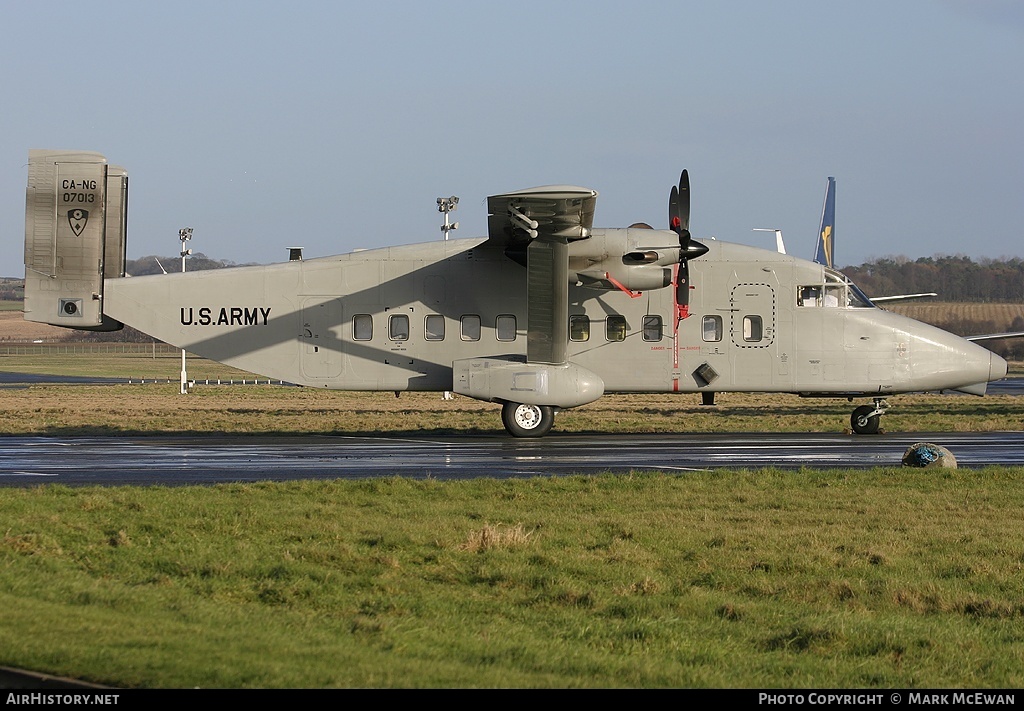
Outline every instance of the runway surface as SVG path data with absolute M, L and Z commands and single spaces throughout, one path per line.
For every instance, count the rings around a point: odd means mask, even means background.
M 552 435 L 539 440 L 519 440 L 504 436 L 455 436 L 412 438 L 325 436 L 240 436 L 189 438 L 156 436 L 60 438 L 38 437 L 0 437 L 0 486 L 30 486 L 44 483 L 118 485 L 181 485 L 302 479 L 349 479 L 397 475 L 412 478 L 458 479 L 482 477 L 505 478 L 654 470 L 681 472 L 724 467 L 845 467 L 900 466 L 903 454 L 914 442 L 930 442 L 948 447 L 962 467 L 979 467 L 992 464 L 1024 465 L 1024 432 L 887 434 L 870 436 L 835 434 L 794 434 Z

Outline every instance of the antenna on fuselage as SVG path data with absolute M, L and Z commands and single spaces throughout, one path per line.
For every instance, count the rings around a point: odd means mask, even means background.
M 782 254 L 786 254 L 786 251 L 781 230 L 772 228 L 753 228 L 753 231 L 757 231 L 774 232 L 776 237 L 777 251 Z

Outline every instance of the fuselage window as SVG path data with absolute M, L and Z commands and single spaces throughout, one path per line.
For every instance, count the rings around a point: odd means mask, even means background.
M 702 327 L 703 340 L 706 342 L 717 342 L 722 340 L 723 336 L 723 320 L 721 316 L 715 315 L 703 316 Z
M 479 341 L 481 336 L 481 318 L 477 315 L 464 315 L 461 320 L 461 338 L 465 341 Z
M 755 315 L 744 316 L 743 323 L 743 340 L 747 342 L 757 342 L 762 340 L 763 324 L 761 316 Z
M 590 333 L 590 321 L 588 316 L 584 315 L 571 315 L 569 321 L 569 336 L 571 341 L 588 341 Z
M 608 341 L 625 341 L 627 324 L 625 316 L 617 315 L 608 315 L 606 325 L 606 337 Z
M 660 341 L 662 338 L 662 320 L 660 316 L 654 315 L 643 316 L 643 341 Z
M 402 314 L 397 315 L 392 315 L 389 320 L 389 336 L 391 340 L 398 341 L 404 341 L 409 339 L 409 316 Z
M 513 315 L 499 315 L 496 319 L 496 336 L 498 341 L 513 341 L 516 339 L 517 331 L 516 317 Z
M 443 315 L 433 314 L 425 316 L 424 335 L 425 339 L 429 341 L 439 341 L 444 339 L 445 333 L 445 320 Z
M 353 336 L 354 340 L 372 340 L 373 330 L 372 316 L 368 314 L 361 314 L 353 316 Z

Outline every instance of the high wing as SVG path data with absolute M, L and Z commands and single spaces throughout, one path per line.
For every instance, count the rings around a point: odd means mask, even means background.
M 558 364 L 565 363 L 567 358 L 568 322 L 569 242 L 588 238 L 592 230 L 597 191 L 575 186 L 555 185 L 527 189 L 488 197 L 489 244 L 502 248 L 509 257 L 527 267 L 527 362 Z
M 535 238 L 563 238 L 569 241 L 589 237 L 592 228 L 596 203 L 597 191 L 576 186 L 562 185 L 551 185 L 526 189 L 488 197 L 488 209 L 489 243 L 506 247 L 524 245 Z

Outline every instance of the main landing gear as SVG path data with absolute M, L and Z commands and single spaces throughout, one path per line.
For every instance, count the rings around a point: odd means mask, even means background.
M 866 405 L 858 407 L 854 410 L 851 416 L 851 427 L 854 432 L 858 434 L 877 434 L 880 426 L 880 417 L 887 411 L 888 407 L 886 401 L 882 398 L 874 398 L 874 405 Z
M 548 433 L 553 426 L 555 410 L 552 406 L 535 405 L 506 402 L 502 409 L 502 421 L 509 434 L 516 437 L 541 437 Z

